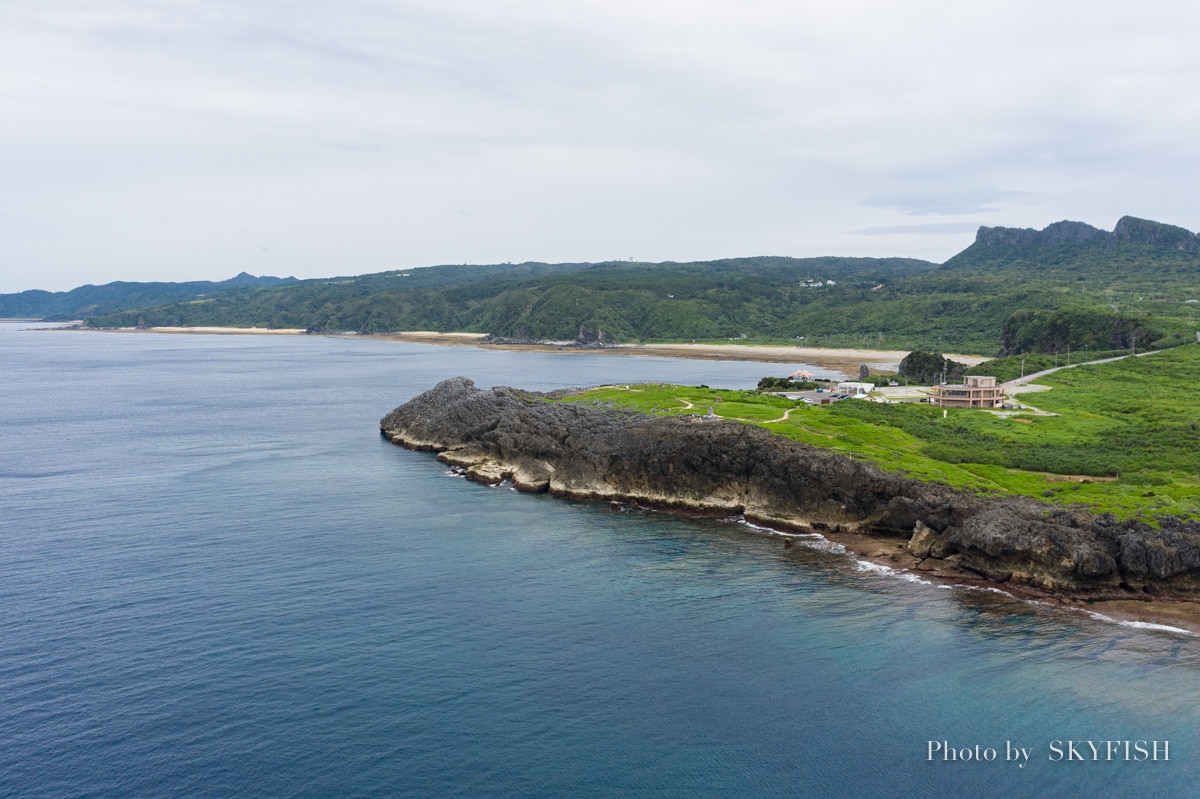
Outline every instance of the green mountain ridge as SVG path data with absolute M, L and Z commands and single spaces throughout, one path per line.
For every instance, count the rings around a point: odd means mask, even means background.
M 518 340 L 636 341 L 736 340 L 974 352 L 989 355 L 1170 346 L 1196 339 L 1195 307 L 1200 301 L 1200 237 L 1183 228 L 1124 216 L 1111 232 L 1067 220 L 1039 230 L 982 226 L 974 243 L 941 265 L 904 258 L 791 258 L 766 256 L 686 263 L 511 264 L 442 266 L 202 292 L 159 304 L 129 302 L 115 312 L 86 314 L 92 326 L 252 326 L 374 333 L 408 330 L 469 331 Z
M 155 306 L 234 289 L 281 285 L 298 282 L 295 277 L 259 277 L 243 272 L 225 281 L 155 282 L 135 282 L 119 281 L 101 285 L 88 284 L 65 292 L 53 292 L 34 290 L 0 295 L 0 318 L 36 318 L 50 320 L 84 319 L 134 308 Z

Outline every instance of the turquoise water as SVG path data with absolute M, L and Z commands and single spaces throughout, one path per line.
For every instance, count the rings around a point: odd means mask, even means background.
M 519 494 L 454 478 L 430 456 L 390 446 L 376 432 L 379 416 L 450 374 L 531 388 L 656 379 L 743 388 L 786 367 L 589 355 L 499 353 L 364 340 L 17 332 L 5 324 L 0 335 L 0 796 L 820 797 L 947 796 L 1193 796 L 1200 773 L 1200 641 L 1192 636 L 1123 626 L 983 592 L 926 585 L 870 569 L 816 541 L 785 549 L 779 538 L 732 521 L 682 519 Z M 1166 762 L 1050 762 L 1050 742 L 1070 739 L 1171 741 Z M 999 749 L 995 763 L 928 761 L 930 740 Z M 1028 766 L 1004 762 L 1006 741 L 1032 750 Z

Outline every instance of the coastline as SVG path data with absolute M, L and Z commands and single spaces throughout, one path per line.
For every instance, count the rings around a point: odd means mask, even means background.
M 402 331 L 366 336 L 372 339 L 450 346 L 471 346 L 481 349 L 576 354 L 593 354 L 676 358 L 698 360 L 731 360 L 770 363 L 791 363 L 816 365 L 856 376 L 860 365 L 865 364 L 874 371 L 894 373 L 909 350 L 889 350 L 777 345 L 666 343 L 619 344 L 593 348 L 575 346 L 569 342 L 545 342 L 532 344 L 493 343 L 484 341 L 487 334 L 426 331 Z M 306 330 L 297 328 L 282 329 L 215 327 L 153 327 L 135 328 L 94 329 L 97 332 L 183 334 L 248 335 L 306 335 Z M 949 353 L 945 357 L 973 366 L 989 359 L 984 356 Z M 316 335 L 343 337 L 358 337 L 356 333 L 321 333 Z M 65 329 L 93 330 L 79 326 Z
M 732 514 L 720 503 L 705 504 L 658 495 L 608 494 L 601 491 L 564 490 L 539 484 L 540 477 L 519 465 L 464 454 L 461 449 L 445 449 L 429 440 L 410 439 L 384 432 L 391 443 L 413 451 L 436 453 L 435 457 L 466 480 L 492 486 L 508 484 L 521 493 L 547 493 L 560 499 L 607 504 L 615 511 L 639 511 L 697 518 L 721 518 L 746 525 L 780 541 L 785 550 L 814 539 L 838 546 L 842 556 L 867 566 L 866 570 L 938 587 L 995 592 L 1016 601 L 1071 612 L 1082 613 L 1107 623 L 1154 629 L 1167 633 L 1200 636 L 1200 600 L 1181 595 L 1142 595 L 1138 597 L 1065 593 L 1007 580 L 997 580 L 953 563 L 951 559 L 919 558 L 910 551 L 910 539 L 873 534 L 864 527 L 849 530 L 847 525 L 835 525 L 798 518 L 770 517 L 749 512 Z
M 874 537 L 863 533 L 822 531 L 821 536 L 831 542 L 843 546 L 847 555 L 943 587 L 959 586 L 967 588 L 1000 592 L 1018 600 L 1088 614 L 1116 624 L 1155 625 L 1200 636 L 1200 600 L 1164 597 L 1128 598 L 1080 598 L 1040 590 L 1032 586 L 996 581 L 968 572 L 939 569 L 913 556 L 908 550 L 907 541 L 891 538 Z M 764 525 L 765 529 L 784 538 L 786 548 L 788 533 Z
M 87 328 L 81 327 L 69 328 L 87 331 L 129 333 L 189 334 L 234 335 L 297 335 L 306 333 L 305 329 L 293 328 L 261 328 L 257 327 L 243 328 L 210 326 L 196 327 L 183 327 L 165 326 L 163 327 L 129 328 Z
M 680 417 L 621 417 L 602 410 L 535 401 L 539 396 L 508 388 L 481 392 L 463 377 L 446 381 L 386 415 L 380 424 L 381 433 L 395 445 L 431 453 L 463 477 L 492 486 L 507 481 L 518 491 L 609 503 L 615 511 L 628 508 L 739 520 L 780 538 L 785 549 L 802 539 L 819 537 L 840 546 L 851 557 L 900 579 L 1000 592 L 1015 599 L 1089 614 L 1109 621 L 1200 635 L 1200 572 L 1190 563 L 1200 542 L 1191 526 L 1162 531 L 1077 510 L 1048 512 L 1044 505 L 1023 497 L 986 498 L 881 471 L 876 467 L 782 439 L 737 423 L 690 422 Z M 1159 563 L 1147 570 L 1147 558 Z

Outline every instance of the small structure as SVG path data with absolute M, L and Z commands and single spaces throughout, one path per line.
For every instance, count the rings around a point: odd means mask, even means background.
M 876 388 L 875 383 L 852 381 L 845 381 L 837 383 L 837 389 L 838 393 L 847 394 L 854 396 L 865 395 Z
M 962 384 L 943 384 L 933 387 L 929 402 L 936 406 L 946 408 L 994 408 L 1002 406 L 1004 399 L 1003 389 L 997 385 L 995 376 L 966 376 Z

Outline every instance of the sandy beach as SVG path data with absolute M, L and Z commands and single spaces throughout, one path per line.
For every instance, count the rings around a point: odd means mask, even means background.
M 483 343 L 484 334 L 462 333 L 440 333 L 428 331 L 410 331 L 383 335 L 388 339 L 447 345 L 471 345 L 492 349 L 666 357 L 709 360 L 734 360 L 779 363 L 812 364 L 857 376 L 860 365 L 865 363 L 874 372 L 895 372 L 908 350 L 879 350 L 844 348 L 828 348 L 774 345 L 664 343 L 654 344 L 621 344 L 592 349 L 577 347 L 568 342 L 524 345 Z M 973 366 L 988 359 L 984 356 L 949 354 L 951 359 Z
M 252 327 L 246 328 L 216 327 L 154 327 L 150 328 L 120 328 L 121 333 L 125 331 L 154 333 L 191 334 L 250 335 L 293 335 L 306 333 L 305 329 L 267 328 Z
M 373 338 L 448 346 L 474 346 L 486 349 L 550 352 L 568 354 L 597 354 L 713 360 L 733 360 L 819 366 L 855 377 L 861 365 L 866 364 L 874 373 L 894 373 L 908 350 L 887 350 L 776 345 L 665 343 L 655 344 L 621 344 L 592 349 L 574 346 L 571 342 L 548 342 L 537 344 L 503 344 L 485 343 L 486 334 L 474 333 L 423 331 L 405 331 L 369 336 Z M 303 329 L 238 328 L 218 327 L 155 327 L 151 328 L 120 328 L 116 332 L 241 335 L 295 335 L 306 333 Z M 946 354 L 949 358 L 971 366 L 988 359 L 978 355 Z M 354 333 L 327 333 L 320 335 L 359 336 Z

